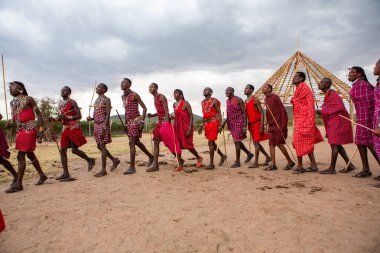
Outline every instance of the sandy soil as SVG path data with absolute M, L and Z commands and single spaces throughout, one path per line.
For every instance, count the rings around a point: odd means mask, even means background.
M 352 174 L 322 175 L 310 173 L 294 175 L 287 171 L 267 172 L 259 169 L 248 169 L 246 165 L 238 169 L 228 168 L 234 159 L 233 146 L 228 142 L 229 159 L 226 165 L 213 171 L 201 171 L 189 174 L 173 172 L 175 161 L 167 154 L 160 160 L 167 162 L 158 173 L 145 173 L 145 167 L 139 167 L 136 174 L 128 176 L 121 174 L 128 166 L 128 155 L 120 156 L 122 163 L 117 170 L 102 178 L 94 178 L 93 174 L 99 170 L 100 160 L 93 172 L 86 172 L 86 164 L 80 160 L 71 160 L 71 172 L 79 180 L 68 183 L 60 183 L 50 178 L 44 186 L 35 187 L 31 178 L 24 182 L 24 191 L 14 194 L 0 193 L 0 206 L 5 216 L 7 228 L 0 236 L 0 253 L 17 252 L 290 252 L 342 252 L 349 253 L 380 252 L 380 189 L 370 186 L 375 182 L 373 178 L 363 179 L 351 178 Z M 316 156 L 320 169 L 326 168 L 330 161 L 330 148 L 326 142 L 317 145 Z M 371 156 L 370 161 L 374 175 L 380 174 L 380 168 Z M 282 168 L 285 164 L 285 158 L 277 151 L 278 167 Z M 354 145 L 347 145 L 346 149 L 350 156 L 354 150 Z M 339 157 L 337 169 L 343 168 L 343 160 Z M 140 152 L 137 160 L 142 163 L 146 159 Z M 358 154 L 353 161 L 361 168 Z M 2 190 L 8 186 L 8 182 L 0 184 Z M 208 148 L 203 145 L 198 151 L 203 152 Z M 209 154 L 203 153 L 207 164 Z M 193 164 L 195 160 L 187 160 L 187 164 Z M 52 178 L 59 172 L 48 174 Z M 185 157 L 191 158 L 185 150 Z

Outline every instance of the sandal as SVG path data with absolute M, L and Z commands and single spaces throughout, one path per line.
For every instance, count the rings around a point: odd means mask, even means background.
M 209 165 L 204 169 L 207 170 L 211 170 L 215 169 L 215 165 L 211 164 Z
M 380 188 L 380 183 L 376 183 L 378 184 L 373 184 L 374 187 Z
M 264 166 L 269 165 L 271 161 L 271 157 L 267 158 L 266 159 L 265 161 L 262 165 Z
M 295 163 L 293 162 L 289 163 L 282 169 L 285 170 L 291 170 L 295 165 Z
M 241 167 L 241 166 L 240 162 L 235 162 L 234 164 L 229 167 L 232 168 L 236 168 Z
M 221 159 L 218 165 L 218 166 L 222 166 L 227 159 L 227 157 L 228 156 L 224 155 L 220 157 L 222 158 Z
M 372 172 L 369 170 L 364 170 L 354 175 L 353 176 L 353 177 L 360 178 L 366 178 L 372 176 Z
M 253 152 L 252 154 L 251 152 L 249 155 L 248 153 L 246 160 L 244 162 L 245 164 L 250 162 L 250 161 L 254 156 Z
M 253 164 L 247 167 L 250 168 L 257 168 L 260 166 L 256 163 Z M 265 165 L 264 163 L 263 165 Z
M 179 172 L 184 170 L 184 168 L 182 167 L 178 167 L 174 169 L 174 171 Z
M 93 158 L 89 158 L 88 163 L 88 170 L 89 172 L 94 168 L 95 164 L 95 159 Z
M 117 158 L 115 158 L 113 162 L 113 164 L 110 169 L 110 171 L 111 171 L 115 170 L 120 163 L 120 160 Z
M 347 168 L 348 169 L 344 168 L 340 170 L 339 169 L 339 173 L 347 173 L 355 170 L 357 168 L 351 165 L 347 167 Z
M 306 172 L 304 168 L 300 167 L 297 167 L 297 168 L 293 170 L 292 174 L 300 174 Z
M 271 165 L 267 167 L 263 170 L 270 171 L 277 170 L 277 166 L 275 165 Z
M 373 179 L 380 181 L 380 175 L 376 177 Z
M 12 193 L 16 192 L 21 191 L 23 190 L 23 186 L 22 185 L 20 186 L 12 186 L 4 192 L 8 193 Z
M 320 174 L 336 174 L 336 173 L 335 169 L 325 169 L 327 170 L 323 170 L 318 173 Z
M 45 175 L 44 175 L 42 176 L 41 176 L 37 182 L 35 183 L 36 187 L 37 185 L 41 185 L 49 178 Z
M 107 171 L 101 171 L 99 172 L 93 176 L 97 177 L 102 177 L 107 175 Z
M 307 167 L 306 169 L 305 167 L 305 172 L 313 172 L 311 173 L 319 172 L 319 169 L 316 167 Z

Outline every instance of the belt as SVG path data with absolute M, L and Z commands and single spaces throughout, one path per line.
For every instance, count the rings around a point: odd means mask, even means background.
M 209 118 L 202 120 L 205 122 L 203 123 L 208 123 L 214 121 L 212 120 L 217 120 L 218 118 L 216 115 L 215 117 Z

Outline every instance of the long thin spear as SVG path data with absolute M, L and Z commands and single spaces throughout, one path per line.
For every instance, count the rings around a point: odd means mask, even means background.
M 95 80 L 95 84 L 92 96 L 90 105 L 89 106 L 89 111 L 88 115 L 90 118 L 91 114 L 90 116 L 91 112 L 91 106 L 93 103 L 94 96 L 95 94 L 97 83 Z M 91 123 L 90 121 L 88 123 L 89 130 L 88 132 L 90 137 L 91 135 Z
M 1 55 L 2 65 L 2 74 L 3 80 L 4 94 L 4 98 L 6 113 L 6 119 L 8 122 L 8 108 L 6 92 L 6 88 L 5 73 L 5 67 L 3 55 Z M 9 146 L 11 146 L 11 134 L 9 129 L 7 129 L 7 134 L 8 138 Z

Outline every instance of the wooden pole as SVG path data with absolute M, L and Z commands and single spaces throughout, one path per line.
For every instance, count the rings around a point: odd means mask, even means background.
M 6 94 L 7 94 L 6 88 L 5 73 L 5 68 L 4 59 L 3 55 L 1 55 L 2 65 L 2 73 L 3 81 L 4 95 L 4 99 L 6 114 L 6 119 L 8 122 L 8 109 L 7 98 Z M 6 135 L 8 139 L 8 142 L 9 146 L 12 146 L 12 141 L 10 128 L 6 130 Z
M 357 123 L 354 121 L 342 115 L 338 114 L 339 116 L 349 121 L 357 126 L 363 127 L 364 128 L 374 133 L 375 131 L 372 129 L 365 126 L 361 124 Z
M 96 89 L 97 84 L 96 80 L 95 83 L 93 92 L 90 105 L 89 106 L 89 111 L 88 115 L 90 118 L 91 110 L 91 106 L 93 103 L 93 101 Z M 91 123 L 89 120 L 88 125 L 88 135 L 91 136 Z
M 225 135 L 224 126 L 222 130 L 223 135 L 224 149 L 225 153 L 223 154 L 227 155 L 226 150 L 226 144 Z M 221 120 L 224 120 L 224 112 L 222 113 L 222 117 L 223 119 Z M 227 157 L 226 160 L 227 162 Z
M 356 148 L 354 152 L 350 158 L 349 161 L 346 166 L 344 170 L 348 170 L 347 169 L 351 163 L 353 158 L 354 158 L 354 157 L 358 150 L 358 146 L 356 146 Z
M 148 130 L 148 124 L 147 126 L 147 130 L 149 133 L 150 143 L 151 145 L 152 155 L 154 151 L 153 146 L 152 134 L 151 131 Z M 151 123 L 150 120 L 151 120 L 148 116 L 148 121 L 149 127 L 151 127 Z

